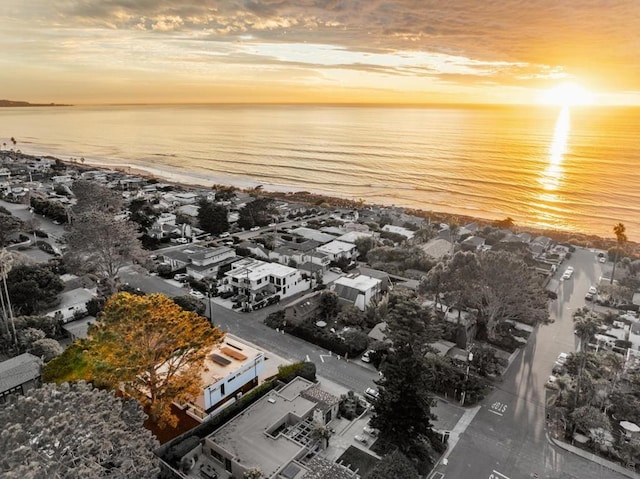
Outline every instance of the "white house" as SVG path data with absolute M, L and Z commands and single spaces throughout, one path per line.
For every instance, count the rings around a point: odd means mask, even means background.
M 409 229 L 403 227 L 390 225 L 387 225 L 383 226 L 382 231 L 401 235 L 408 239 L 414 238 L 415 232 Z
M 259 377 L 265 369 L 265 356 L 263 352 L 243 342 L 237 337 L 227 335 L 222 343 L 213 347 L 206 358 L 201 373 L 203 388 L 201 394 L 187 404 L 187 412 L 198 420 L 203 420 L 217 412 L 223 406 L 230 401 L 234 401 L 242 395 L 258 385 Z
M 231 266 L 231 270 L 225 273 L 226 277 L 224 283 L 227 290 L 246 295 L 249 303 L 253 303 L 257 294 L 261 292 L 262 296 L 279 295 L 281 299 L 309 289 L 309 281 L 302 279 L 301 272 L 295 268 L 276 263 L 268 263 L 260 260 L 249 258 L 245 258 L 235 262 Z
M 354 306 L 363 311 L 371 302 L 371 301 L 379 296 L 381 289 L 381 280 L 364 275 L 360 275 L 353 277 L 350 275 L 339 278 L 333 282 L 333 287 L 334 291 L 340 299 Z
M 331 261 L 337 261 L 344 258 L 350 260 L 354 259 L 357 255 L 357 247 L 353 244 L 335 240 L 317 247 L 316 251 L 324 253 L 329 257 Z
M 74 320 L 74 316 L 86 313 L 86 303 L 90 300 L 96 297 L 96 290 L 94 289 L 90 290 L 85 288 L 77 288 L 72 290 L 61 293 L 60 297 L 61 301 L 57 308 L 46 312 L 47 316 L 55 317 L 58 312 L 63 322 L 66 323 Z

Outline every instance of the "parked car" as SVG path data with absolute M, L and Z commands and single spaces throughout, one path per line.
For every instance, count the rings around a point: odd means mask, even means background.
M 571 278 L 573 274 L 574 271 L 572 267 L 568 267 L 565 271 L 562 277 L 562 279 L 566 280 Z
M 192 289 L 189 292 L 189 294 L 197 299 L 203 299 L 205 298 L 204 294 L 199 291 Z
M 189 278 L 189 275 L 185 273 L 179 273 L 174 275 L 173 279 L 177 281 L 184 282 Z
M 604 256 L 600 257 L 599 258 L 599 262 L 602 263 L 606 263 L 606 257 Z
M 343 272 L 341 268 L 337 267 L 333 267 L 329 268 L 329 271 L 339 274 L 342 274 Z
M 219 235 L 219 238 L 226 238 L 230 236 L 230 233 L 228 232 L 224 232 Z
M 374 400 L 378 398 L 379 396 L 379 392 L 377 389 L 371 388 L 367 388 L 364 393 L 365 398 L 368 400 Z
M 377 430 L 368 425 L 366 425 L 365 427 L 364 425 L 363 431 L 371 436 L 376 436 L 377 434 Z
M 375 352 L 372 350 L 368 350 L 361 356 L 361 360 L 366 363 L 368 363 L 372 360 L 371 359 L 370 355 Z

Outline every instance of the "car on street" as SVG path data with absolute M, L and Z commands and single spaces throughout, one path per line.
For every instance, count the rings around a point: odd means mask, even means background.
M 205 298 L 204 294 L 199 291 L 192 289 L 189 292 L 189 294 L 197 299 L 203 299 Z
M 599 262 L 602 263 L 606 263 L 606 257 L 604 256 L 600 257 L 599 258 Z
M 255 226 L 251 228 L 250 227 L 250 231 L 254 232 L 260 230 L 260 227 L 259 226 Z
M 595 286 L 591 286 L 585 296 L 585 299 L 589 301 L 593 300 L 595 297 L 597 293 L 597 289 Z
M 550 389 L 557 389 L 557 377 L 553 375 L 550 375 L 548 379 L 546 383 L 545 382 L 545 387 L 549 388 Z
M 562 277 L 562 279 L 570 279 L 572 276 L 574 271 L 573 267 L 569 266 L 565 271 Z
M 270 227 L 274 227 L 278 224 L 276 223 L 269 223 L 268 227 L 269 226 Z
M 366 436 L 360 435 L 355 435 L 354 438 L 357 441 L 361 443 L 366 445 L 368 442 L 368 440 Z
M 375 352 L 372 350 L 368 350 L 361 356 L 361 360 L 366 363 L 368 363 L 372 360 L 371 359 L 370 355 Z
M 189 277 L 189 275 L 185 273 L 177 273 L 179 274 L 175 274 L 173 278 L 176 281 L 185 282 Z
M 379 392 L 377 389 L 371 388 L 366 388 L 365 392 L 364 393 L 365 398 L 370 401 L 373 400 L 377 399 L 379 396 Z
M 363 431 L 367 434 L 371 436 L 376 436 L 377 434 L 377 430 L 368 425 L 366 425 L 365 427 L 364 425 Z
M 564 374 L 565 370 L 565 365 L 569 355 L 568 353 L 563 352 L 558 355 L 558 356 L 554 364 L 552 371 L 553 374 Z
M 332 267 L 328 269 L 330 271 L 337 274 L 342 274 L 343 272 L 341 268 L 337 267 Z

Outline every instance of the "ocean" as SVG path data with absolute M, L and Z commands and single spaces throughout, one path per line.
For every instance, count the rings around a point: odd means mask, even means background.
M 513 218 L 518 225 L 575 231 L 613 237 L 612 226 L 619 221 L 625 223 L 629 240 L 640 241 L 640 140 L 637 135 L 640 109 L 624 108 L 479 107 L 427 107 L 276 105 L 131 105 L 21 108 L 0 108 L 0 146 L 14 136 L 19 150 L 31 154 L 48 154 L 63 159 L 84 158 L 86 164 L 135 167 L 172 180 L 209 186 L 218 183 L 247 187 L 262 185 L 265 190 L 306 191 L 378 203 L 492 219 Z

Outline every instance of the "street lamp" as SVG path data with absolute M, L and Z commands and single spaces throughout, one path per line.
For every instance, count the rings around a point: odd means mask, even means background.
M 470 367 L 471 362 L 473 359 L 473 353 L 469 351 L 467 361 L 467 365 L 465 377 L 464 390 L 462 393 L 461 402 L 461 406 L 464 406 L 466 395 L 467 390 L 466 392 L 468 382 Z

